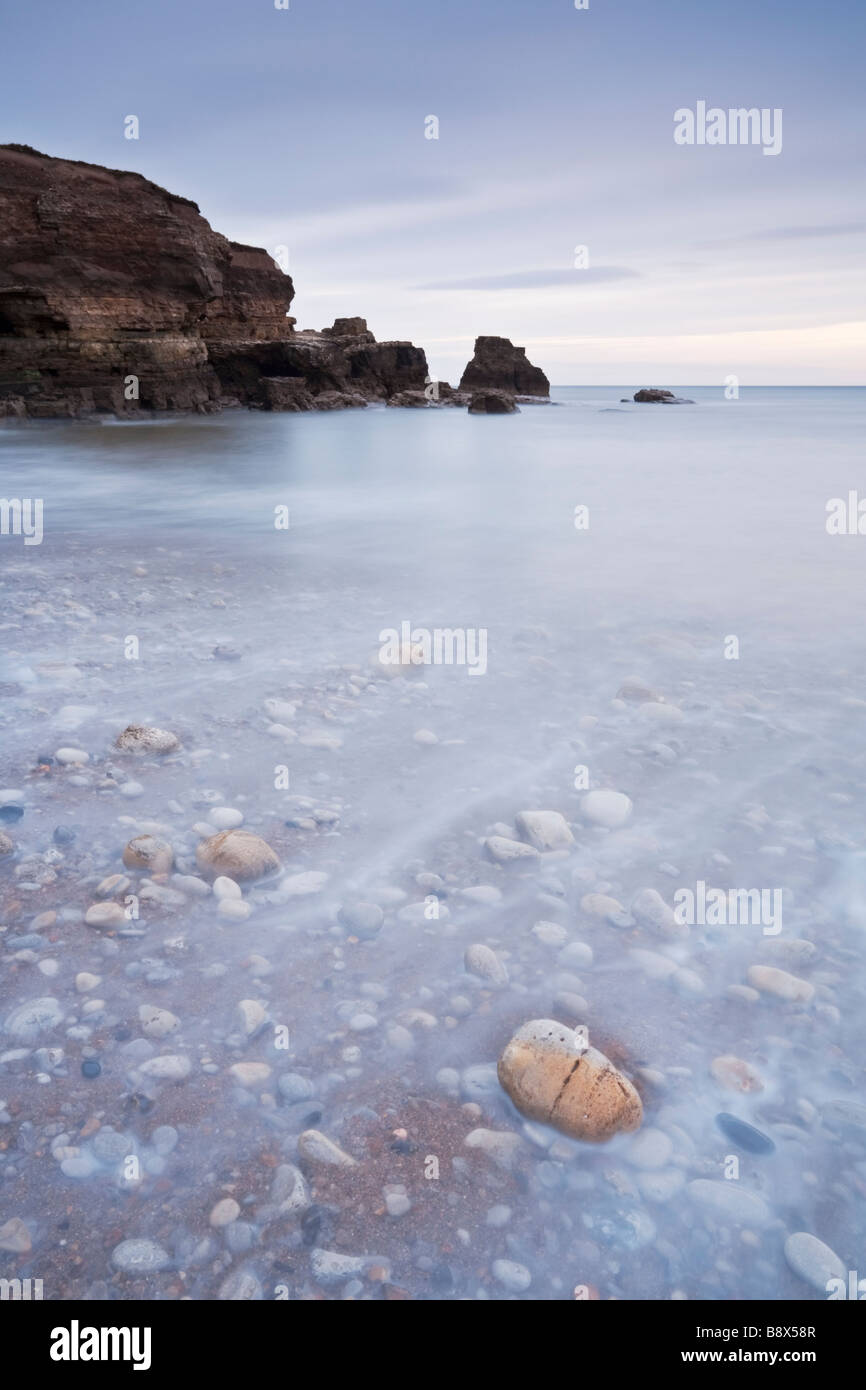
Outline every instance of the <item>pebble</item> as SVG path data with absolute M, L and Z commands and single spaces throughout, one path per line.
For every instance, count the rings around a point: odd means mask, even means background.
M 536 858 L 539 852 L 531 845 L 519 841 L 508 839 L 502 836 L 493 836 L 486 839 L 485 845 L 488 852 L 493 859 L 501 863 L 508 863 L 519 859 Z
M 508 983 L 508 974 L 505 967 L 491 948 L 481 943 L 476 943 L 468 947 L 464 954 L 464 964 L 467 972 L 487 982 L 498 986 L 502 986 Z
M 553 1020 L 541 1019 L 523 1024 L 507 1045 L 498 1063 L 498 1078 L 515 1105 L 528 1118 L 550 1124 L 573 1137 L 590 1142 L 604 1142 L 618 1132 L 632 1132 L 640 1126 L 643 1112 L 640 1097 L 631 1082 L 598 1050 L 578 1043 L 573 1030 Z
M 234 808 L 226 807 L 215 807 L 208 814 L 208 821 L 219 830 L 225 831 L 235 829 L 243 824 L 244 816 L 242 812 Z
M 439 740 L 437 735 L 429 729 L 423 728 L 415 732 L 413 739 L 417 744 L 430 746 L 438 744 Z
M 473 1130 L 465 1137 L 464 1142 L 467 1147 L 481 1150 L 498 1166 L 507 1171 L 511 1169 L 517 1153 L 522 1147 L 521 1137 L 513 1132 L 493 1130 L 481 1127 Z
M 557 811 L 522 811 L 515 817 L 515 824 L 519 832 L 538 852 L 544 852 L 567 848 L 574 843 L 574 837 L 564 817 Z
M 122 925 L 127 921 L 124 910 L 117 902 L 102 902 L 90 906 L 85 913 L 85 923 L 89 926 L 97 928 L 108 928 Z
M 230 1074 L 243 1086 L 257 1088 L 263 1085 L 271 1075 L 272 1069 L 269 1064 L 258 1062 L 239 1062 L 229 1067 Z
M 14 1008 L 6 1018 L 4 1026 L 5 1032 L 20 1042 L 34 1044 L 42 1034 L 56 1028 L 63 1020 L 63 1011 L 57 999 L 47 996 L 23 1003 Z
M 237 899 L 226 897 L 218 901 L 217 912 L 218 917 L 225 920 L 245 921 L 252 915 L 253 907 L 251 903 Z
M 688 1190 L 693 1199 L 709 1210 L 714 1216 L 750 1227 L 762 1227 L 768 1225 L 773 1217 L 764 1199 L 751 1192 L 735 1181 L 696 1179 L 688 1183 Z
M 176 1031 L 180 1023 L 180 1019 L 168 1010 L 152 1005 L 141 1005 L 138 1010 L 138 1015 L 143 1033 L 148 1037 L 161 1039 Z
M 308 1161 L 334 1167 L 348 1168 L 357 1166 L 357 1162 L 334 1142 L 318 1130 L 310 1129 L 303 1132 L 298 1139 L 298 1151 Z
M 131 779 L 119 785 L 119 794 L 129 799 L 134 799 L 144 794 L 144 785 Z
M 0 856 L 10 854 L 15 848 L 14 843 L 10 837 L 3 832 L 0 832 Z
M 242 898 L 242 890 L 239 884 L 234 880 L 226 876 L 220 875 L 214 881 L 212 887 L 213 894 L 220 900 L 226 899 L 239 900 Z
M 567 940 L 568 936 L 567 929 L 558 923 L 543 920 L 534 924 L 532 931 L 533 935 L 544 945 L 555 947 L 562 947 Z
M 330 876 L 326 873 L 319 871 L 308 871 L 298 874 L 288 876 L 281 881 L 279 888 L 280 894 L 286 897 L 306 896 L 320 892 Z
M 678 922 L 672 908 L 668 906 L 656 889 L 644 888 L 637 893 L 630 904 L 630 911 L 637 921 L 651 927 L 668 938 L 680 938 L 689 936 L 690 932 L 688 924 Z
M 787 1001 L 809 1003 L 813 997 L 816 990 L 812 984 L 779 968 L 761 965 L 753 965 L 748 970 L 747 977 L 749 984 L 764 994 L 769 994 Z
M 616 829 L 626 824 L 632 815 L 633 803 L 625 794 L 605 789 L 600 789 L 589 792 L 580 802 L 580 813 L 585 820 L 608 829 Z
M 621 917 L 625 912 L 623 905 L 616 899 L 605 894 L 594 892 L 583 895 L 580 902 L 580 909 L 586 915 L 606 920 L 612 917 Z
M 634 1138 L 625 1154 L 626 1161 L 633 1166 L 643 1170 L 663 1169 L 673 1153 L 673 1144 L 669 1136 L 660 1129 L 648 1127 Z
M 733 1055 L 729 1054 L 717 1057 L 710 1063 L 710 1071 L 715 1080 L 726 1089 L 745 1094 L 763 1091 L 764 1083 L 756 1069 L 747 1062 Z
M 19 1217 L 13 1217 L 0 1226 L 0 1249 L 17 1254 L 28 1254 L 33 1246 L 29 1229 Z
M 291 1102 L 310 1098 L 315 1093 L 311 1081 L 297 1073 L 290 1072 L 283 1074 L 278 1078 L 277 1085 L 280 1094 L 287 1100 Z
M 830 1279 L 842 1279 L 847 1293 L 847 1271 L 843 1262 L 830 1247 L 813 1235 L 804 1232 L 790 1234 L 785 1242 L 784 1253 L 789 1266 L 800 1278 L 823 1294 L 827 1293 L 826 1285 Z
M 156 1079 L 177 1081 L 185 1079 L 191 1073 L 192 1065 L 190 1059 L 186 1056 L 179 1054 L 167 1054 L 151 1058 L 138 1064 L 138 1069 L 144 1077 L 152 1077 Z
M 362 939 L 370 939 L 376 936 L 381 929 L 384 919 L 384 914 L 381 907 L 376 904 L 364 902 L 359 902 L 352 904 L 343 904 L 338 913 L 338 920 L 350 933 Z
M 310 1263 L 314 1277 L 321 1283 L 325 1284 L 342 1282 L 352 1277 L 363 1276 L 372 1269 L 382 1269 L 386 1283 L 390 1278 L 390 1265 L 387 1260 L 377 1256 L 353 1256 L 339 1252 L 313 1248 L 310 1253 Z
M 246 1037 L 252 1037 L 263 1025 L 267 1019 L 267 1011 L 263 1003 L 257 1000 L 245 999 L 240 1001 L 237 1007 L 237 1014 L 241 1029 Z
M 531 1284 L 531 1275 L 528 1269 L 523 1265 L 514 1261 L 502 1259 L 493 1260 L 491 1269 L 494 1277 L 502 1286 L 512 1292 L 520 1293 L 528 1290 Z
M 388 1214 L 393 1217 L 400 1217 L 406 1214 L 411 1210 L 412 1204 L 408 1196 L 403 1192 L 389 1192 L 385 1194 L 385 1203 Z
M 169 872 L 173 866 L 174 858 L 172 848 L 165 840 L 150 834 L 142 834 L 131 839 L 124 849 L 122 857 L 124 865 L 128 868 L 144 869 L 150 874 L 160 874 Z
M 112 897 L 125 892 L 131 885 L 131 880 L 125 875 L 117 873 L 109 876 L 100 881 L 95 890 L 96 896 L 102 898 Z
M 156 727 L 130 724 L 116 738 L 115 747 L 124 752 L 150 753 L 163 755 L 177 751 L 180 747 L 180 742 L 176 736 L 169 731 Z
M 726 1112 L 721 1112 L 715 1116 L 715 1124 L 727 1138 L 738 1147 L 754 1154 L 767 1154 L 775 1151 L 775 1142 L 756 1128 L 735 1116 Z
M 79 972 L 75 978 L 75 988 L 78 993 L 86 993 L 95 988 L 101 983 L 102 977 L 88 972 Z
M 167 1267 L 170 1262 L 170 1258 L 166 1251 L 153 1240 L 138 1238 L 123 1241 L 113 1249 L 111 1258 L 114 1265 L 123 1272 L 133 1274 L 145 1274 L 159 1271 Z
M 199 868 L 214 877 L 225 876 L 237 881 L 259 878 L 276 871 L 280 867 L 277 855 L 264 840 L 248 831 L 234 829 L 220 832 L 203 840 L 197 847 L 196 857 Z
M 54 756 L 56 761 L 62 765 L 68 766 L 81 765 L 86 764 L 89 760 L 89 754 L 80 749 L 64 747 L 57 750 Z
M 236 1221 L 240 1214 L 241 1210 L 240 1206 L 234 1198 L 226 1197 L 217 1202 L 212 1209 L 209 1216 L 209 1224 L 215 1228 L 223 1228 Z
M 260 1280 L 252 1270 L 245 1268 L 241 1268 L 231 1272 L 220 1286 L 217 1298 L 221 1301 L 263 1301 L 264 1293 Z M 218 654 L 219 648 L 214 654 Z

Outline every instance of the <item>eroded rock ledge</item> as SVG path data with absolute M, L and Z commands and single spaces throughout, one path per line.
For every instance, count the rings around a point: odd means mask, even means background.
M 342 408 L 425 390 L 428 375 L 425 353 L 407 341 L 378 343 L 362 318 L 343 318 L 323 332 L 297 332 L 290 311 L 294 287 L 265 250 L 233 242 L 213 231 L 192 201 L 169 192 L 136 173 L 46 156 L 23 145 L 0 145 L 0 416 L 75 417 L 104 413 L 129 417 L 145 411 L 215 411 L 229 405 L 285 410 Z

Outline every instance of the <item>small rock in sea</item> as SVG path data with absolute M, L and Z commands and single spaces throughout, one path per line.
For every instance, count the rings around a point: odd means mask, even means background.
M 605 894 L 594 892 L 583 895 L 580 902 L 580 909 L 584 914 L 604 920 L 610 920 L 614 918 L 621 918 L 627 915 L 623 906 L 617 899 Z
M 758 1228 L 768 1225 L 773 1217 L 764 1199 L 737 1183 L 721 1180 L 696 1179 L 688 1183 L 688 1191 L 693 1199 L 709 1210 L 714 1217 L 731 1221 L 735 1224 Z
M 120 785 L 118 789 L 120 794 L 126 798 L 133 799 L 143 795 L 144 791 L 144 787 L 142 783 L 132 780 L 128 780 Z
M 555 947 L 561 947 L 567 942 L 568 934 L 567 929 L 559 923 L 543 920 L 535 923 L 532 928 L 532 934 L 544 945 Z
M 311 1129 L 303 1132 L 298 1139 L 298 1149 L 301 1156 L 311 1162 L 323 1164 L 327 1166 L 346 1168 L 358 1166 L 356 1160 L 344 1151 L 339 1146 L 318 1130 Z
M 0 856 L 13 852 L 14 848 L 14 842 L 4 833 L 0 831 Z
M 764 1084 L 758 1072 L 747 1062 L 733 1055 L 724 1055 L 716 1058 L 711 1062 L 710 1071 L 715 1080 L 726 1089 L 746 1094 L 764 1090 Z
M 267 1010 L 259 1000 L 245 999 L 239 1002 L 236 1012 L 241 1029 L 246 1037 L 252 1037 L 263 1025 L 267 1019 Z
M 125 892 L 131 885 L 131 881 L 127 876 L 117 873 L 107 877 L 98 884 L 95 890 L 96 896 L 100 898 L 110 898 Z
M 287 897 L 292 897 L 312 895 L 321 891 L 328 878 L 328 874 L 322 871 L 307 871 L 302 873 L 285 877 L 279 885 L 279 892 Z
M 381 929 L 384 919 L 383 909 L 376 904 L 362 902 L 350 904 L 345 904 L 339 909 L 338 920 L 350 933 L 362 939 L 370 939 L 376 936 Z
M 75 988 L 77 993 L 86 993 L 95 988 L 101 983 L 101 977 L 89 972 L 79 972 L 75 978 Z
M 5 1032 L 22 1044 L 34 1044 L 42 1033 L 52 1030 L 63 1021 L 63 1011 L 57 999 L 45 996 L 23 1003 L 14 1008 L 6 1018 L 4 1026 Z
M 89 754 L 81 749 L 71 748 L 64 747 L 56 751 L 55 756 L 56 761 L 65 766 L 70 766 L 86 764 L 89 760 Z
M 325 1284 L 342 1282 L 353 1277 L 362 1277 L 369 1271 L 380 1268 L 386 1281 L 390 1278 L 390 1265 L 387 1260 L 376 1256 L 364 1256 L 358 1257 L 335 1251 L 313 1248 L 310 1253 L 310 1262 L 313 1275 L 318 1282 Z
M 670 1158 L 673 1151 L 673 1143 L 667 1134 L 656 1128 L 649 1127 L 635 1135 L 625 1155 L 626 1161 L 640 1169 L 647 1170 L 662 1169 Z
M 32 1241 L 29 1229 L 21 1219 L 16 1216 L 6 1221 L 0 1228 L 0 1249 L 17 1254 L 24 1254 L 29 1253 L 32 1247 Z
M 726 1112 L 721 1112 L 715 1116 L 715 1124 L 727 1138 L 738 1147 L 750 1153 L 763 1154 L 774 1152 L 776 1147 L 773 1140 L 756 1128 L 735 1116 Z
M 421 745 L 432 746 L 438 744 L 439 740 L 437 735 L 430 730 L 421 728 L 413 736 L 413 741 Z
M 516 1155 L 523 1146 L 521 1136 L 509 1131 L 499 1131 L 482 1128 L 478 1128 L 471 1131 L 464 1139 L 464 1144 L 469 1148 L 481 1150 L 499 1167 L 508 1172 L 512 1168 Z
M 630 911 L 637 921 L 651 927 L 662 935 L 672 938 L 681 938 L 690 935 L 688 924 L 678 922 L 674 912 L 654 888 L 644 888 L 637 893 L 630 904 Z
M 252 1270 L 242 1267 L 231 1272 L 221 1284 L 217 1296 L 219 1301 L 262 1301 L 264 1297 L 264 1291 L 260 1281 L 257 1276 Z
M 248 831 L 234 829 L 221 832 L 202 841 L 197 847 L 196 856 L 199 869 L 213 877 L 225 876 L 237 881 L 259 878 L 276 871 L 280 866 L 277 856 L 268 844 L 258 836 Z
M 573 1137 L 591 1142 L 603 1142 L 618 1132 L 632 1132 L 641 1125 L 643 1105 L 635 1088 L 602 1053 L 578 1040 L 573 1030 L 553 1020 L 534 1020 L 520 1027 L 506 1047 L 498 1063 L 498 1079 L 518 1109 L 529 1118 L 550 1124 Z
M 507 863 L 520 859 L 528 859 L 537 858 L 538 852 L 533 846 L 520 841 L 512 840 L 500 835 L 496 835 L 487 838 L 484 843 L 488 853 L 496 862 Z
M 405 1192 L 389 1192 L 385 1194 L 385 1204 L 387 1212 L 391 1217 L 398 1218 L 408 1213 L 411 1209 L 412 1205 L 411 1201 Z
M 236 661 L 241 659 L 241 653 L 235 648 L 227 644 L 220 644 L 214 648 L 212 654 L 215 659 L 229 661 Z
M 264 701 L 264 708 L 271 719 L 280 722 L 287 722 L 295 719 L 297 708 L 295 704 L 276 698 L 269 698 Z
M 168 1010 L 152 1005 L 144 1005 L 139 1006 L 138 1015 L 143 1034 L 148 1037 L 161 1039 L 176 1031 L 179 1026 L 180 1020 Z
M 516 816 L 515 823 L 520 834 L 538 851 L 542 852 L 566 848 L 574 843 L 574 837 L 567 823 L 561 813 L 553 811 L 523 811 Z
M 608 829 L 616 829 L 626 824 L 631 816 L 633 805 L 629 797 L 622 793 L 606 789 L 590 791 L 580 802 L 580 813 L 585 820 Z
M 464 955 L 464 962 L 466 971 L 487 982 L 499 986 L 508 984 L 508 972 L 493 950 L 484 944 L 476 943 L 467 948 Z
M 269 1064 L 258 1062 L 240 1062 L 230 1066 L 229 1071 L 236 1081 L 243 1086 L 253 1088 L 260 1088 L 269 1078 L 272 1070 Z
M 24 816 L 24 807 L 17 805 L 5 805 L 0 807 L 0 823 L 9 824 L 15 824 Z
M 130 724 L 120 733 L 115 741 L 115 746 L 121 751 L 138 753 L 167 754 L 177 751 L 180 747 L 179 739 L 172 732 L 156 727 Z
M 281 1075 L 278 1079 L 277 1085 L 281 1095 L 287 1100 L 291 1102 L 308 1099 L 314 1094 L 313 1084 L 306 1078 L 297 1073 L 289 1072 Z
M 228 830 L 235 829 L 241 826 L 245 818 L 241 811 L 231 807 L 214 807 L 208 814 L 208 820 L 219 830 Z
M 126 867 L 145 870 L 150 874 L 160 874 L 169 872 L 173 866 L 174 858 L 171 846 L 165 841 L 153 835 L 145 834 L 134 837 L 123 850 L 123 862 Z
M 617 691 L 615 698 L 622 700 L 636 703 L 655 702 L 662 702 L 664 697 L 646 684 L 638 677 L 633 676 L 626 679 Z
M 81 1063 L 81 1072 L 84 1077 L 88 1079 L 94 1079 L 101 1074 L 102 1068 L 98 1060 L 94 1059 L 87 1059 Z
M 218 901 L 217 914 L 221 919 L 240 921 L 248 919 L 253 911 L 252 904 L 243 900 L 225 897 Z
M 517 1262 L 504 1259 L 493 1260 L 491 1272 L 498 1283 L 511 1292 L 519 1293 L 527 1291 L 531 1284 L 531 1274 L 525 1266 Z
M 812 984 L 779 968 L 754 964 L 747 972 L 748 983 L 762 993 L 768 993 L 787 1001 L 808 1003 L 813 998 L 815 990 Z
M 114 902 L 102 902 L 92 905 L 87 909 L 84 920 L 87 925 L 96 928 L 108 928 L 122 925 L 127 921 L 124 910 L 120 905 Z
M 229 877 L 223 875 L 218 877 L 213 881 L 212 889 L 214 896 L 221 900 L 226 899 L 238 900 L 242 899 L 242 890 L 239 884 Z
M 76 826 L 58 826 L 54 829 L 52 837 L 56 845 L 61 846 L 69 845 L 75 841 L 79 828 Z
M 167 1054 L 151 1058 L 138 1064 L 138 1071 L 144 1076 L 162 1080 L 181 1081 L 189 1075 L 192 1068 L 192 1063 L 188 1057 L 180 1054 Z
M 241 1211 L 240 1205 L 234 1198 L 226 1197 L 217 1202 L 212 1209 L 209 1216 L 209 1224 L 213 1227 L 218 1229 L 226 1227 L 238 1219 Z
M 803 1232 L 796 1232 L 787 1237 L 784 1247 L 785 1257 L 792 1270 L 802 1279 L 826 1296 L 828 1282 L 832 1279 L 841 1279 L 847 1293 L 847 1271 L 843 1262 L 830 1247 L 813 1235 Z
M 136 1238 L 123 1241 L 113 1250 L 111 1258 L 115 1267 L 128 1274 L 147 1274 L 160 1271 L 168 1266 L 170 1258 L 166 1251 L 153 1240 Z

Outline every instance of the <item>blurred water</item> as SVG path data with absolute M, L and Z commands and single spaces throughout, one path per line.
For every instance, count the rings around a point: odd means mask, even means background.
M 37 1086 L 32 1057 L 0 1063 L 0 1101 L 13 1097 L 44 1137 L 64 1096 L 63 1127 L 86 1121 L 91 1104 L 77 1049 L 91 1044 L 104 1060 L 103 1123 L 119 1124 L 130 1082 L 114 1036 L 144 1001 L 174 1010 L 183 1026 L 171 1049 L 215 1062 L 186 1083 L 199 1122 L 182 1128 L 172 1198 L 175 1239 L 192 1240 L 223 1167 L 251 1191 L 260 1145 L 279 1142 L 283 1161 L 296 1157 L 284 1109 L 234 1088 L 225 1070 L 234 1059 L 274 1058 L 264 1039 L 237 1040 L 232 1010 L 242 997 L 263 998 L 292 1031 L 291 1067 L 311 1077 L 326 1133 L 345 1138 L 353 1110 L 400 1106 L 417 1093 L 457 1104 L 478 1099 L 470 1080 L 454 1098 L 441 1071 L 493 1064 L 515 1024 L 584 1004 L 590 1028 L 642 1082 L 648 1124 L 674 1139 L 668 1170 L 689 1181 L 720 1178 L 729 1147 L 712 1118 L 730 1110 L 775 1136 L 775 1154 L 744 1160 L 742 1183 L 768 1203 L 773 1219 L 757 1232 L 701 1208 L 672 1177 L 668 1199 L 647 1195 L 625 1138 L 599 1151 L 531 1132 L 521 1181 L 456 1172 L 434 1216 L 421 1200 L 386 1233 L 369 1232 L 370 1206 L 343 1193 L 341 1248 L 361 1254 L 389 1241 L 396 1281 L 416 1297 L 437 1297 L 425 1259 L 449 1263 L 455 1296 L 508 1296 L 495 1282 L 479 1292 L 472 1271 L 487 1258 L 516 1258 L 533 1273 L 532 1297 L 564 1297 L 583 1278 L 609 1297 L 817 1297 L 787 1267 L 781 1248 L 791 1230 L 816 1233 L 853 1269 L 863 1245 L 866 1166 L 862 1121 L 841 1126 L 825 1106 L 862 1096 L 864 659 L 861 616 L 866 538 L 826 534 L 826 503 L 859 485 L 866 390 L 743 388 L 736 402 L 709 388 L 674 387 L 695 406 L 621 405 L 626 389 L 568 387 L 514 417 L 469 417 L 464 410 L 371 410 L 317 415 L 241 414 L 150 422 L 9 425 L 0 432 L 0 493 L 44 499 L 44 543 L 0 537 L 2 734 L 0 785 L 25 790 L 25 816 L 8 828 L 17 852 L 1 862 L 8 941 L 47 906 L 69 911 L 50 953 L 61 963 L 55 978 L 7 947 L 0 976 L 0 1021 L 20 999 L 61 997 L 74 1028 L 60 1072 Z M 211 899 L 144 913 L 146 936 L 105 942 L 76 919 L 140 822 L 167 826 L 179 864 L 190 869 L 207 787 L 277 847 L 288 873 L 327 873 L 322 892 L 280 903 L 260 892 L 246 924 L 217 922 Z M 781 887 L 786 912 L 780 956 L 755 927 L 697 928 L 683 945 L 585 916 L 579 900 L 592 889 L 628 902 L 645 885 L 666 898 L 701 878 L 729 887 Z M 46 1211 L 70 1189 L 92 1224 L 170 1242 L 151 1179 L 136 1193 L 136 1216 L 98 1213 L 120 1185 L 110 1165 L 83 1179 L 63 1178 L 51 1157 L 24 1161 L 28 1137 L 18 1135 L 2 1207 L 37 1222 L 36 1277 Z M 443 665 L 365 687 L 383 628 L 487 629 L 488 674 Z M 571 853 L 525 870 L 492 865 L 480 843 L 493 825 L 531 807 L 560 810 L 578 829 Z M 575 766 L 634 801 L 632 824 L 613 834 L 581 826 Z M 131 768 L 111 752 L 114 735 L 130 721 L 154 722 L 182 736 L 181 757 Z M 816 986 L 810 1007 L 730 996 L 754 962 L 779 964 Z M 310 1287 L 305 1254 L 262 1222 L 241 1255 L 268 1292 L 277 1247 L 294 1253 L 293 1298 Z M 489 943 L 508 961 L 510 988 L 486 993 L 463 970 L 463 950 L 474 940 Z M 737 1053 L 764 1076 L 763 1093 L 726 1096 L 709 1076 L 713 1057 Z M 382 903 L 386 924 L 375 941 L 349 945 L 336 909 L 359 899 Z M 78 1271 L 54 1254 L 56 1282 L 69 1296 L 111 1276 L 98 1239 Z M 682 714 L 670 724 L 613 697 L 631 674 L 659 690 Z M 595 953 L 580 973 L 531 929 L 551 919 Z M 87 749 L 92 761 L 81 775 L 33 773 L 38 757 L 66 745 Z M 474 1123 L 521 1133 L 521 1120 L 493 1084 Z M 75 848 L 61 852 L 55 883 L 40 883 L 56 824 L 80 826 Z M 73 981 L 80 969 L 100 974 L 103 1007 L 86 1020 Z M 447 917 L 426 921 L 418 872 L 439 874 Z M 290 735 L 268 733 L 267 698 L 298 704 Z M 193 1296 L 215 1297 L 226 1270 L 205 1259 L 194 1277 Z M 459 896 L 478 883 L 500 888 L 501 902 L 487 906 Z M 486 1226 L 483 1212 L 497 1200 L 513 1208 L 508 1227 Z M 659 977 L 636 951 L 650 951 L 687 975 Z M 314 829 L 285 825 L 321 807 L 335 816 Z M 347 1028 L 363 1004 L 378 1020 L 370 1033 Z M 250 981 L 249 954 L 265 956 L 272 974 Z M 436 1025 L 399 1023 L 407 1009 L 423 1010 Z M 274 788 L 275 763 L 289 767 L 290 791 Z M 143 791 L 126 801 L 115 787 L 131 776 Z M 290 530 L 274 528 L 275 507 L 290 508 Z M 589 507 L 589 529 L 574 529 L 578 505 Z M 413 1035 L 406 1051 L 392 1039 L 394 1026 Z M 140 642 L 137 661 L 123 655 L 130 634 Z

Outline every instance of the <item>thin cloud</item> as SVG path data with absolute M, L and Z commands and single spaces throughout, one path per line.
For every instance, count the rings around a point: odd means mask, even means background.
M 418 290 L 431 291 L 442 291 L 532 289 L 569 285 L 574 286 L 639 278 L 639 272 L 625 267 L 603 266 L 583 269 L 544 269 L 429 283 L 413 287 Z
M 763 241 L 773 242 L 853 235 L 866 233 L 866 223 L 856 222 L 808 226 L 796 226 L 776 228 L 746 233 L 733 237 L 702 242 L 697 244 L 705 247 L 725 245 L 735 245 Z

